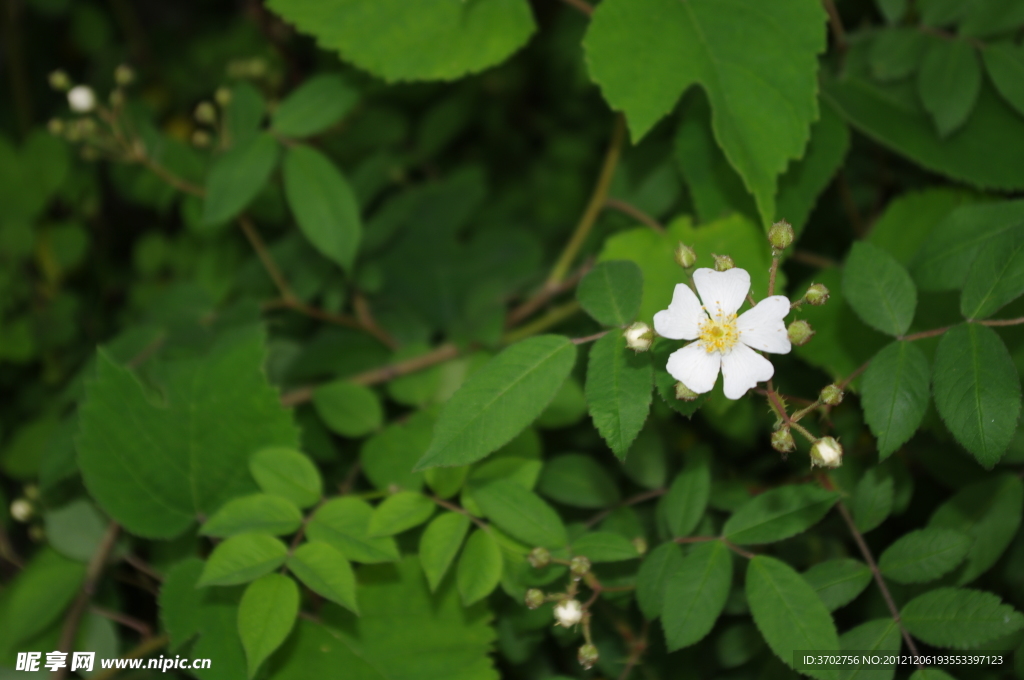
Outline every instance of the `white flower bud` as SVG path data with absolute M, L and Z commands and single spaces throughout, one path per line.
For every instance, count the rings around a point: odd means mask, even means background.
M 10 508 L 10 515 L 17 521 L 23 523 L 28 522 L 33 515 L 33 506 L 26 498 L 20 498 L 12 501 Z
M 72 111 L 79 113 L 87 113 L 93 110 L 96 105 L 96 99 L 95 94 L 91 88 L 85 85 L 79 85 L 70 89 L 67 94 L 68 102 Z
M 640 322 L 635 322 L 624 331 L 627 347 L 637 352 L 641 352 L 649 350 L 653 342 L 653 334 L 650 328 L 646 323 Z
M 554 609 L 554 614 L 558 625 L 565 627 L 571 627 L 579 623 L 582 619 L 583 615 L 583 611 L 581 603 L 574 599 L 567 599 L 558 603 Z
M 821 467 L 834 468 L 839 467 L 842 463 L 843 449 L 837 440 L 831 437 L 825 437 L 818 440 L 813 444 L 810 454 L 812 467 Z

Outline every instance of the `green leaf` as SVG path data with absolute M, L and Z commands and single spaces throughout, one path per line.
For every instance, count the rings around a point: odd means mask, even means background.
M 499 64 L 524 45 L 535 29 L 529 5 L 521 0 L 502 0 L 486 2 L 450 2 L 446 0 L 429 0 L 412 6 L 401 0 L 350 0 L 326 5 L 318 0 L 271 0 L 267 6 L 302 32 L 313 35 L 321 48 L 338 51 L 344 59 L 388 81 L 423 80 L 452 80 Z
M 914 671 L 908 680 L 957 680 L 945 672 L 937 668 L 921 668 Z
M 775 542 L 803 532 L 819 521 L 839 499 L 839 494 L 822 488 L 815 483 L 783 486 L 758 495 L 739 508 L 726 522 L 723 528 L 723 537 L 740 544 L 753 544 Z
M 835 625 L 828 611 L 812 587 L 786 563 L 768 556 L 758 555 L 749 560 L 746 576 L 746 595 L 754 621 L 769 646 L 778 658 L 793 668 L 793 650 L 839 650 L 839 643 Z M 812 677 L 830 680 L 838 676 L 832 669 L 814 669 L 802 671 Z
M 886 549 L 879 558 L 878 566 L 885 577 L 901 583 L 919 583 L 934 580 L 949 572 L 962 562 L 969 550 L 973 540 L 968 536 L 952 530 L 933 527 L 913 531 L 902 536 Z
M 417 492 L 403 491 L 390 496 L 375 508 L 370 520 L 368 530 L 370 537 L 389 536 L 400 533 L 419 525 L 430 519 L 437 507 L 431 499 Z
M 590 350 L 585 388 L 585 394 L 590 414 L 596 428 L 613 452 L 620 460 L 625 458 L 630 446 L 643 427 L 648 415 L 652 398 L 653 374 L 651 359 L 648 353 L 637 353 L 628 349 L 623 334 L 613 330 L 596 342 Z
M 257 135 L 266 110 L 266 103 L 263 96 L 257 88 L 251 83 L 243 81 L 232 88 L 230 100 L 224 111 L 224 121 L 225 131 L 230 142 L 237 147 L 251 140 Z
M 633 262 L 626 260 L 614 260 L 599 263 L 585 275 L 577 286 L 576 297 L 584 311 L 602 325 L 622 328 L 632 322 L 638 314 L 642 300 L 643 286 L 643 275 L 639 267 Z
M 293 533 L 302 525 L 302 514 L 294 503 L 285 498 L 266 494 L 254 494 L 233 499 L 220 508 L 199 530 L 202 535 L 224 538 L 242 533 L 255 532 L 281 536 Z
M 912 437 L 920 426 L 928 407 L 931 372 L 926 357 L 914 343 L 897 341 L 890 344 L 873 357 L 861 381 L 862 404 L 866 421 L 876 438 L 880 461 L 887 458 Z
M 462 489 L 470 470 L 470 466 L 462 466 L 447 468 L 429 468 L 423 474 L 428 486 L 437 496 L 443 499 L 451 498 Z
M 862 562 L 849 558 L 840 558 L 817 563 L 801 575 L 815 591 L 828 610 L 833 611 L 848 604 L 861 594 L 872 580 L 871 570 Z
M 367 440 L 360 451 L 360 459 L 365 475 L 377 489 L 386 490 L 393 486 L 404 490 L 419 490 L 424 484 L 424 472 L 412 472 L 412 468 L 427 450 L 431 442 L 435 420 L 434 416 L 429 412 L 420 412 L 414 414 L 404 422 L 390 424 Z
M 640 558 L 640 554 L 637 550 L 636 546 L 623 535 L 607 531 L 585 533 L 573 542 L 571 547 L 573 554 L 586 556 L 592 563 L 613 562 Z
M 508 347 L 470 377 L 445 405 L 434 428 L 434 437 L 430 447 L 417 464 L 419 471 L 427 467 L 462 465 L 481 459 L 507 443 L 535 419 L 551 401 L 576 363 L 576 347 L 566 337 L 551 335 L 543 335 L 530 338 Z
M 301 144 L 289 148 L 284 165 L 284 186 L 289 205 L 303 234 L 320 253 L 347 271 L 352 269 L 362 234 L 362 225 L 357 201 L 347 181 L 331 160 L 315 149 Z
M 889 202 L 883 213 L 873 224 L 867 240 L 885 250 L 904 266 L 909 266 L 917 253 L 928 240 L 938 224 L 960 205 L 977 202 L 977 195 L 963 188 L 947 187 L 930 187 L 925 189 L 905 193 Z
M 503 569 L 503 561 L 501 549 L 490 531 L 476 529 L 469 537 L 462 552 L 457 569 L 457 585 L 464 606 L 469 606 L 490 594 L 500 582 Z
M 311 541 L 324 541 L 342 553 L 348 560 L 366 563 L 390 562 L 399 559 L 399 550 L 393 539 L 389 537 L 373 537 L 369 535 L 369 526 L 373 510 L 364 500 L 352 497 L 340 497 L 326 502 L 317 511 L 309 522 L 307 529 L 307 535 Z
M 613 109 L 625 111 L 635 141 L 641 138 L 674 106 L 682 94 L 693 85 L 700 84 L 711 102 L 715 139 L 756 200 L 763 222 L 769 223 L 775 215 L 776 180 L 790 159 L 801 157 L 807 143 L 809 126 L 818 116 L 816 93 L 817 55 L 825 49 L 824 13 L 819 6 L 794 0 L 775 3 L 770 13 L 753 0 L 733 0 L 727 12 L 715 0 L 692 0 L 683 4 L 672 0 L 605 0 L 595 10 L 584 43 L 591 74 Z
M 922 60 L 917 80 L 918 91 L 925 109 L 931 114 L 940 137 L 945 138 L 963 125 L 973 109 L 981 87 L 982 77 L 981 65 L 973 46 L 966 41 L 945 39 L 928 35 L 929 43 Z
M 610 473 L 591 456 L 580 454 L 566 454 L 552 458 L 545 463 L 537 484 L 537 490 L 542 494 L 558 502 L 574 507 L 594 509 L 611 507 L 620 501 L 621 495 L 615 480 Z
M 711 478 L 709 457 L 706 452 L 698 449 L 692 449 L 688 452 L 686 464 L 681 472 L 676 477 L 660 502 L 659 512 L 666 520 L 672 536 L 681 537 L 690 535 L 700 522 L 704 515 L 710 494 Z
M 1013 633 L 1024 627 L 1024 615 L 1005 604 L 994 594 L 972 589 L 947 587 L 935 589 L 911 600 L 900 612 L 903 623 L 913 636 L 933 646 L 960 649 L 968 649 Z
M 63 614 L 79 591 L 86 575 L 86 564 L 66 558 L 49 548 L 44 548 L 32 558 L 21 572 L 5 588 L 0 606 L 0 626 L 5 632 L 5 642 L 15 645 L 40 633 Z
M 896 336 L 905 334 L 913 319 L 917 302 L 917 291 L 909 274 L 891 255 L 872 244 L 865 242 L 855 242 L 846 261 L 843 274 L 843 294 L 846 300 L 864 322 L 882 332 Z
M 354 573 L 350 564 L 343 554 L 326 542 L 312 541 L 298 547 L 287 561 L 287 567 L 303 584 L 321 596 L 342 606 L 356 614 L 359 614 L 355 588 L 356 584 Z
M 987 46 L 980 51 L 987 73 L 1001 96 L 1019 113 L 1024 115 L 1024 71 L 1024 46 L 1019 46 L 1009 42 L 1005 42 Z
M 262 490 L 268 494 L 285 498 L 301 508 L 307 508 L 317 503 L 322 495 L 322 481 L 317 467 L 309 457 L 295 450 L 282 447 L 260 449 L 249 458 L 249 468 L 252 475 Z
M 462 545 L 471 522 L 467 515 L 448 511 L 432 520 L 422 535 L 419 544 L 419 558 L 431 591 L 436 591 Z
M 551 548 L 562 548 L 568 543 L 566 531 L 561 519 L 555 511 L 536 494 L 511 481 L 499 480 L 474 489 L 473 498 L 488 519 L 515 538 L 531 547 L 540 546 Z
M 207 225 L 219 224 L 236 216 L 252 201 L 267 182 L 278 161 L 279 149 L 276 139 L 271 134 L 263 133 L 241 142 L 215 160 L 211 166 L 206 179 L 202 221 Z
M 64 556 L 85 563 L 89 561 L 102 541 L 110 521 L 88 500 L 81 498 L 59 508 L 48 510 L 43 516 L 47 542 L 51 547 Z
M 972 540 L 964 568 L 959 574 L 957 582 L 960 586 L 969 583 L 992 567 L 1009 545 L 1017 531 L 1024 513 L 1024 482 L 1014 475 L 1004 474 L 965 487 L 936 509 L 927 526 L 950 529 L 968 535 Z
M 637 602 L 643 615 L 649 620 L 653 620 L 662 614 L 665 598 L 665 593 L 669 580 L 682 569 L 684 560 L 682 547 L 671 540 L 653 549 L 643 560 L 636 577 L 636 592 Z
M 271 126 L 278 132 L 289 137 L 301 138 L 311 136 L 327 130 L 338 122 L 354 107 L 358 100 L 358 92 L 339 75 L 326 73 L 312 76 L 287 96 L 278 106 L 272 116 Z
M 854 680 L 858 678 L 866 678 L 892 680 L 895 674 L 895 665 L 893 656 L 899 654 L 901 647 L 901 633 L 897 622 L 890 617 L 867 621 L 840 636 L 840 649 L 851 654 L 870 652 L 883 656 L 882 664 L 872 664 L 872 668 L 839 668 L 839 680 Z M 886 663 L 890 658 L 893 663 Z
M 267 574 L 247 587 L 239 605 L 238 614 L 238 631 L 247 657 L 249 678 L 254 677 L 261 664 L 285 641 L 294 626 L 299 607 L 299 589 L 291 578 L 278 574 Z
M 159 370 L 160 398 L 102 350 L 97 354 L 95 378 L 86 383 L 86 399 L 79 409 L 78 462 L 87 488 L 104 511 L 129 531 L 142 537 L 167 538 L 177 536 L 193 523 L 197 514 L 211 515 L 229 499 L 257 490 L 245 466 L 251 451 L 268 445 L 296 446 L 299 438 L 290 413 L 281 406 L 277 391 L 269 386 L 262 368 L 265 355 L 262 332 L 250 330 L 226 334 L 202 359 L 170 361 Z
M 330 429 L 343 437 L 358 438 L 378 430 L 382 425 L 384 417 L 381 401 L 375 392 L 369 388 L 346 380 L 337 380 L 315 388 L 313 392 L 313 403 L 319 416 Z
M 568 427 L 577 423 L 586 415 L 587 410 L 582 388 L 579 382 L 571 375 L 563 384 L 549 405 L 536 420 L 536 427 L 546 429 L 558 429 Z
M 995 238 L 987 245 L 981 248 L 974 260 L 965 280 L 961 298 L 961 312 L 969 319 L 982 319 L 990 316 L 1004 306 L 1024 294 L 1024 224 Z
M 254 533 L 245 533 L 228 538 L 215 547 L 205 565 L 196 587 L 234 585 L 250 582 L 270 572 L 284 564 L 288 551 L 284 543 L 268 534 Z
M 1003 342 L 991 328 L 974 324 L 964 324 L 951 329 L 943 335 L 936 350 L 934 370 L 934 399 L 939 414 L 958 442 L 971 452 L 983 467 L 990 469 L 999 461 L 1013 437 L 1021 407 L 1021 385 L 1015 366 Z
M 678 571 L 671 575 L 666 583 L 661 616 L 668 650 L 672 651 L 695 644 L 708 635 L 724 608 L 732 580 L 732 559 L 729 549 L 720 541 L 710 541 L 694 546 L 683 560 Z
M 879 468 L 875 467 L 868 470 L 857 484 L 851 504 L 853 517 L 857 528 L 861 533 L 866 533 L 878 527 L 889 515 L 892 510 L 894 491 L 894 483 L 891 476 L 883 473 Z
M 910 76 L 918 70 L 928 45 L 928 36 L 917 28 L 908 26 L 898 26 L 889 28 L 877 34 L 870 48 L 869 60 L 872 73 L 879 81 L 897 80 Z

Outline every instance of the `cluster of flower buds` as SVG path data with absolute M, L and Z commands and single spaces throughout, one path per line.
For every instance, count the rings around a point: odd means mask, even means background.
M 114 69 L 115 89 L 109 94 L 109 108 L 103 105 L 92 88 L 83 84 L 74 84 L 66 72 L 59 70 L 51 72 L 48 77 L 49 84 L 56 91 L 65 93 L 70 111 L 79 116 L 68 120 L 56 118 L 49 121 L 48 129 L 51 134 L 64 137 L 69 142 L 82 144 L 81 153 L 85 160 L 96 160 L 102 153 L 114 157 L 124 154 L 124 149 L 111 129 L 125 102 L 124 88 L 134 82 L 135 74 L 133 68 L 122 64 Z

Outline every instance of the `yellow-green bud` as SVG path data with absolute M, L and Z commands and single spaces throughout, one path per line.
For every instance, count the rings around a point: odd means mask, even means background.
M 632 541 L 632 543 L 636 549 L 639 555 L 644 555 L 648 550 L 648 544 L 645 538 L 641 537 L 635 537 Z
M 570 571 L 573 576 L 578 579 L 590 571 L 591 565 L 590 560 L 584 556 L 580 555 L 573 557 L 570 561 Z
M 677 381 L 675 384 L 675 395 L 677 399 L 685 401 L 695 401 L 699 396 L 699 394 L 693 391 L 681 382 Z
M 774 250 L 779 251 L 783 250 L 791 245 L 794 239 L 794 231 L 791 225 L 785 219 L 775 223 L 769 228 L 768 235 L 768 239 L 771 246 Z
M 55 136 L 60 136 L 64 132 L 65 128 L 64 121 L 57 118 L 53 118 L 47 123 L 47 128 L 50 133 Z
M 598 651 L 595 645 L 588 643 L 580 647 L 578 651 L 578 660 L 581 666 L 585 670 L 590 670 L 599 659 Z
M 550 552 L 545 547 L 537 547 L 530 552 L 527 558 L 532 567 L 537 568 L 541 568 L 550 564 L 551 558 Z
M 120 86 L 127 86 L 134 82 L 135 76 L 134 70 L 129 66 L 125 64 L 121 64 L 115 68 L 114 75 L 115 83 Z
M 679 242 L 674 254 L 675 261 L 686 270 L 695 264 L 697 256 L 693 248 L 681 242 Z
M 831 437 L 825 437 L 816 441 L 812 446 L 810 454 L 811 462 L 812 467 L 816 467 L 837 468 L 842 464 L 843 448 L 836 439 Z
M 771 444 L 773 448 L 781 453 L 787 453 L 792 452 L 795 448 L 795 441 L 788 427 L 783 427 L 773 432 L 771 436 Z
M 224 107 L 230 104 L 232 97 L 232 92 L 228 87 L 222 86 L 214 92 L 214 99 L 219 106 Z
M 23 487 L 23 492 L 25 497 L 29 499 L 34 501 L 40 499 L 39 487 L 34 484 L 28 484 Z
M 49 84 L 54 90 L 61 91 L 67 91 L 71 86 L 71 81 L 67 74 L 62 70 L 55 70 L 49 74 L 48 79 Z
M 819 398 L 821 402 L 832 407 L 838 405 L 842 402 L 844 394 L 843 390 L 838 386 L 832 383 L 821 390 Z
M 796 320 L 789 325 L 787 331 L 790 342 L 795 346 L 801 346 L 807 343 L 815 333 L 815 332 L 807 321 L 803 320 Z
M 624 333 L 627 347 L 637 352 L 643 352 L 649 350 L 653 342 L 653 332 L 647 324 L 642 322 L 635 322 L 626 329 Z
M 194 113 L 194 117 L 199 123 L 206 124 L 212 124 L 216 122 L 217 113 L 215 108 L 211 102 L 203 101 L 196 106 Z
M 192 134 L 191 141 L 194 146 L 198 148 L 205 148 L 209 146 L 211 142 L 211 137 L 205 130 L 195 130 Z
M 110 103 L 113 108 L 117 109 L 123 106 L 125 102 L 125 96 L 123 90 L 118 88 L 110 92 L 109 99 Z
M 830 293 L 827 287 L 819 283 L 813 283 L 808 289 L 804 297 L 808 304 L 816 306 L 820 306 L 825 304 L 829 298 Z
M 540 607 L 546 600 L 545 595 L 540 589 L 532 588 L 526 591 L 524 600 L 527 607 L 532 610 Z
M 721 255 L 711 254 L 715 262 L 714 269 L 719 272 L 726 271 L 735 267 L 735 263 L 731 257 L 727 255 Z

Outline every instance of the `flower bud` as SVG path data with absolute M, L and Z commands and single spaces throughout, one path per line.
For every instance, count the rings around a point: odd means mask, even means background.
M 583 611 L 581 603 L 574 599 L 565 599 L 558 603 L 553 610 L 557 625 L 564 627 L 571 627 L 579 623 L 583 617 Z
M 831 437 L 825 437 L 816 441 L 812 446 L 810 454 L 811 462 L 812 467 L 821 467 L 834 468 L 839 467 L 842 463 L 843 449 L 837 440 Z
M 639 555 L 644 555 L 648 550 L 648 544 L 645 538 L 641 537 L 635 537 L 632 541 L 633 546 L 635 547 Z
M 791 245 L 794 239 L 794 231 L 791 225 L 785 219 L 775 223 L 769 228 L 768 235 L 768 239 L 771 246 L 774 250 L 779 251 L 783 250 Z
M 232 92 L 228 87 L 222 86 L 214 92 L 214 99 L 217 104 L 222 107 L 226 107 L 230 104 L 232 97 Z
M 525 605 L 532 610 L 539 608 L 545 601 L 545 595 L 540 589 L 532 588 L 525 593 Z
M 550 552 L 545 547 L 537 547 L 530 552 L 527 558 L 532 567 L 537 568 L 541 568 L 550 564 L 551 558 Z
M 675 395 L 677 399 L 684 401 L 695 401 L 699 396 L 699 394 L 693 391 L 681 382 L 677 381 L 675 384 Z
M 584 670 L 588 670 L 593 667 L 599 658 L 598 651 L 595 645 L 588 643 L 580 647 L 578 651 L 578 660 L 581 666 Z
M 649 326 L 643 322 L 635 322 L 626 329 L 624 333 L 627 347 L 637 352 L 643 352 L 649 350 L 653 342 L 653 333 Z
M 217 113 L 215 108 L 211 102 L 203 101 L 196 106 L 194 113 L 195 118 L 199 123 L 211 125 L 216 122 Z
M 209 146 L 211 142 L 211 136 L 204 130 L 194 130 L 191 136 L 192 145 L 198 148 L 205 148 Z
M 115 68 L 114 75 L 115 83 L 120 86 L 128 86 L 134 81 L 135 77 L 134 70 L 129 66 L 125 64 L 121 64 Z
M 94 91 L 89 87 L 85 85 L 79 85 L 70 89 L 67 94 L 68 102 L 71 110 L 77 113 L 87 113 L 93 110 L 96 105 L 96 99 Z
M 771 436 L 771 444 L 774 449 L 781 453 L 788 453 L 795 450 L 795 441 L 788 427 L 783 427 L 773 432 Z
M 47 128 L 51 135 L 60 136 L 64 132 L 65 128 L 63 120 L 57 118 L 53 118 L 47 123 Z
M 820 306 L 825 304 L 829 298 L 830 293 L 825 285 L 818 283 L 813 283 L 808 289 L 804 297 L 808 304 L 816 306 Z
M 67 74 L 62 70 L 55 70 L 49 74 L 48 81 L 51 87 L 52 88 L 57 91 L 67 91 L 71 86 L 71 81 Z
M 674 253 L 675 262 L 685 269 L 691 268 L 695 264 L 697 256 L 693 248 L 680 242 L 679 243 Z
M 582 576 L 590 571 L 591 565 L 590 560 L 584 556 L 580 555 L 572 558 L 569 565 L 571 574 L 578 580 Z
M 726 271 L 735 267 L 735 263 L 731 257 L 727 255 L 721 255 L 711 254 L 715 261 L 714 270 L 721 272 Z
M 815 333 L 815 332 L 807 321 L 803 320 L 796 320 L 789 325 L 787 331 L 790 342 L 795 346 L 801 346 L 807 343 Z
M 832 384 L 822 389 L 819 396 L 819 400 L 826 405 L 833 406 L 839 405 L 843 401 L 844 392 L 838 385 Z
M 10 513 L 13 519 L 19 522 L 24 523 L 28 522 L 34 514 L 34 510 L 32 505 L 26 498 L 20 498 L 12 501 L 10 508 Z

